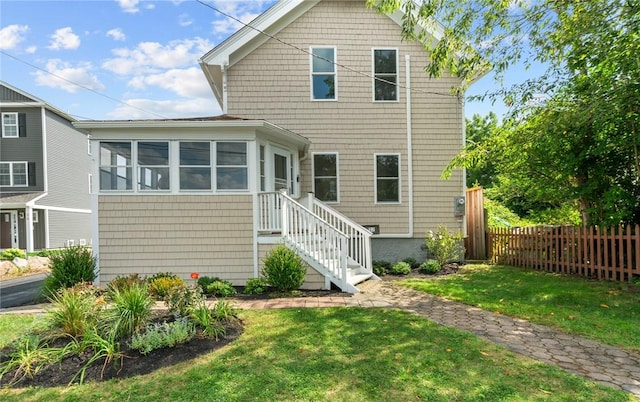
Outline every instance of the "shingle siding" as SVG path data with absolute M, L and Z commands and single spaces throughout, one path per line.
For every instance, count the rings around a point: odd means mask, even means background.
M 406 89 L 400 88 L 399 102 L 373 103 L 372 78 L 353 71 L 372 75 L 372 48 L 397 48 L 399 61 L 398 73 L 401 86 L 406 84 L 406 70 L 405 55 L 410 55 L 411 79 L 414 195 L 414 237 L 423 237 L 425 232 L 442 224 L 461 229 L 463 223 L 453 217 L 453 197 L 464 194 L 461 174 L 457 171 L 449 181 L 440 180 L 440 175 L 447 163 L 461 149 L 463 111 L 459 100 L 450 94 L 451 87 L 458 84 L 458 80 L 445 76 L 440 79 L 430 79 L 424 71 L 429 57 L 420 45 L 401 41 L 401 28 L 389 18 L 365 7 L 363 1 L 338 1 L 324 0 L 275 35 L 290 46 L 271 39 L 228 69 L 228 114 L 249 118 L 262 118 L 307 137 L 312 141 L 310 152 L 339 152 L 340 204 L 331 205 L 361 224 L 380 224 L 381 234 L 400 234 L 408 232 L 408 177 L 406 101 Z M 294 47 L 307 50 L 312 46 L 336 46 L 336 62 L 349 68 L 337 67 L 337 101 L 310 101 L 310 56 Z M 376 205 L 374 190 L 374 153 L 399 153 L 401 160 L 401 205 Z M 311 157 L 301 164 L 302 193 L 312 190 Z
M 253 277 L 253 199 L 251 195 L 225 196 L 186 196 L 171 195 L 119 196 L 104 195 L 99 197 L 99 223 L 100 237 L 99 252 L 101 283 L 108 282 L 117 276 L 137 273 L 146 276 L 159 272 L 171 272 L 189 280 L 191 272 L 197 272 L 202 276 L 216 276 L 242 286 L 247 279 Z

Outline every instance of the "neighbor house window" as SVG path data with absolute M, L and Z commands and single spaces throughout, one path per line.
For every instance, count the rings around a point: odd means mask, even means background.
M 169 164 L 169 142 L 157 142 L 139 141 L 137 145 L 138 186 L 139 190 L 170 190 Z
M 131 142 L 100 142 L 100 190 L 132 190 L 132 159 Z
M 400 200 L 400 154 L 378 154 L 375 156 L 376 198 L 376 203 L 398 203 Z
M 0 165 L 0 186 L 26 187 L 28 182 L 28 162 L 2 162 Z
M 313 155 L 313 177 L 314 193 L 315 197 L 322 201 L 329 202 L 338 202 L 338 195 L 339 191 L 338 184 L 338 153 L 319 153 Z
M 397 49 L 373 49 L 373 72 L 374 78 L 373 83 L 374 101 L 397 101 L 399 93 L 398 88 L 398 70 Z
M 244 190 L 248 189 L 248 169 L 247 146 L 247 142 L 216 142 L 216 189 L 221 190 Z
M 212 186 L 211 165 L 211 142 L 180 142 L 180 159 L 179 163 L 180 177 L 180 190 L 211 190 Z
M 15 138 L 19 137 L 19 126 L 18 113 L 2 113 L 2 138 Z
M 336 100 L 337 79 L 336 68 L 336 49 L 333 47 L 311 47 L 311 95 L 313 100 Z

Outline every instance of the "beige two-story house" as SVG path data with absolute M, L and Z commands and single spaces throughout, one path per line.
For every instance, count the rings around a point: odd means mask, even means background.
M 357 0 L 282 0 L 202 57 L 200 64 L 225 115 L 212 118 L 132 121 L 88 121 L 75 124 L 92 135 L 95 160 L 97 227 L 100 280 L 108 281 L 121 274 L 172 271 L 189 278 L 189 272 L 217 276 L 241 286 L 247 279 L 259 276 L 262 256 L 279 241 L 300 253 L 311 266 L 306 287 L 329 287 L 332 283 L 345 291 L 356 291 L 355 284 L 373 276 L 371 260 L 380 259 L 394 262 L 407 257 L 425 260 L 424 234 L 442 224 L 464 232 L 464 176 L 457 171 L 449 181 L 440 179 L 441 171 L 463 145 L 463 101 L 451 91 L 461 85 L 456 77 L 429 78 L 424 69 L 430 58 L 421 45 L 401 40 L 400 14 L 381 15 Z

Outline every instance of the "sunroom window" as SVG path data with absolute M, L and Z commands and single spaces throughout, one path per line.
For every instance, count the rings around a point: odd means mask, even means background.
M 211 190 L 212 186 L 211 167 L 211 142 L 180 142 L 180 190 Z
M 248 171 L 247 142 L 216 142 L 216 188 L 219 190 L 244 190 L 248 189 Z
M 311 50 L 311 94 L 313 100 L 336 100 L 337 79 L 336 66 L 336 49 L 332 47 L 313 47 Z
M 145 142 L 141 141 L 137 143 L 138 186 L 139 190 L 170 190 L 169 164 L 169 142 Z
M 100 190 L 132 190 L 132 161 L 131 142 L 100 142 Z

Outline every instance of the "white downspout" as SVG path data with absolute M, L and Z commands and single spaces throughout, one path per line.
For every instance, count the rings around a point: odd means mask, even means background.
M 408 191 L 409 224 L 408 231 L 409 237 L 413 237 L 414 231 L 414 205 L 413 182 L 413 168 L 412 145 L 412 108 L 410 70 L 410 55 L 406 53 L 405 57 L 406 79 L 406 103 L 407 147 Z

